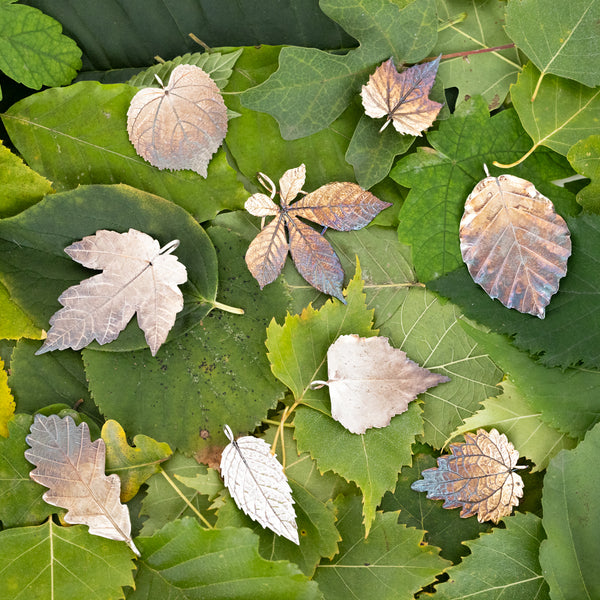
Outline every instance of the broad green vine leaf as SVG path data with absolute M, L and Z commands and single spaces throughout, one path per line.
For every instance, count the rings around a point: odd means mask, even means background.
M 45 524 L 35 527 L 21 527 L 0 531 L 0 553 L 3 558 L 0 600 L 13 600 L 21 596 L 33 600 L 84 598 L 96 600 L 124 597 L 124 586 L 134 587 L 133 572 L 136 567 L 130 550 L 123 543 L 89 535 L 84 526 L 59 527 L 50 518 Z
M 141 537 L 135 538 L 144 558 L 138 562 L 139 570 L 136 580 L 136 590 L 128 596 L 132 600 L 139 600 L 155 597 L 165 598 L 174 595 L 179 598 L 189 600 L 200 597 L 221 598 L 241 597 L 268 600 L 292 599 L 303 600 L 316 600 L 320 597 L 316 583 L 303 576 L 295 565 L 286 561 L 271 561 L 261 558 L 258 552 L 258 537 L 246 528 L 204 529 L 193 519 L 186 518 L 170 522 L 151 537 Z
M 210 162 L 207 180 L 192 171 L 172 172 L 159 170 L 137 155 L 127 135 L 127 109 L 138 88 L 124 84 L 104 85 L 91 81 L 82 81 L 64 88 L 53 88 L 30 96 L 14 104 L 1 116 L 11 140 L 30 167 L 52 181 L 55 188 L 60 191 L 73 189 L 84 184 L 104 184 L 125 183 L 142 190 L 156 194 L 181 206 L 200 222 L 210 219 L 222 210 L 241 208 L 247 195 L 233 168 L 228 165 L 224 150 L 219 150 Z
M 368 84 L 362 86 L 361 96 L 366 115 L 375 119 L 387 117 L 379 132 L 383 131 L 391 122 L 396 130 L 401 134 L 419 136 L 432 125 L 443 105 L 428 98 L 435 79 L 440 59 L 439 57 L 433 61 L 407 68 L 399 73 L 396 68 L 392 57 L 381 64 L 369 78 Z
M 414 63 L 426 57 L 437 37 L 434 0 L 419 0 L 397 3 L 390 0 L 322 0 L 319 8 L 360 42 L 359 48 L 351 50 L 343 57 L 312 48 L 283 48 L 279 58 L 279 68 L 267 81 L 243 93 L 242 104 L 248 108 L 269 113 L 278 121 L 283 139 L 294 139 L 306 136 L 325 128 L 342 113 L 376 64 L 393 56 L 399 63 Z
M 305 280 L 318 290 L 344 301 L 342 291 L 343 273 L 338 257 L 324 237 L 298 219 L 305 218 L 326 227 L 341 231 L 349 231 L 363 228 L 382 210 L 390 206 L 355 184 L 335 182 L 323 186 L 292 204 L 292 200 L 301 192 L 305 181 L 305 165 L 301 164 L 298 168 L 286 170 L 279 182 L 280 207 L 273 202 L 276 191 L 275 187 L 265 175 L 259 174 L 271 187 L 271 198 L 261 193 L 254 194 L 245 202 L 245 208 L 250 214 L 264 218 L 269 215 L 275 217 L 251 243 L 246 253 L 246 262 L 250 271 L 262 288 L 279 277 L 289 250 L 299 272 Z
M 15 411 L 15 404 L 14 399 L 8 384 L 8 376 L 4 367 L 4 363 L 0 357 L 0 436 L 7 438 L 9 434 L 8 427 L 8 422 L 12 417 Z
M 43 488 L 29 478 L 29 473 L 32 465 L 25 459 L 24 453 L 27 448 L 25 438 L 33 421 L 33 417 L 25 414 L 16 414 L 7 423 L 9 438 L 0 437 L 0 479 L 3 483 L 0 495 L 0 518 L 5 528 L 39 524 L 50 514 L 57 511 L 42 500 Z
M 183 64 L 172 70 L 168 84 L 160 88 L 149 87 L 139 90 L 131 101 L 127 115 L 127 128 L 130 139 L 138 154 L 160 170 L 165 169 L 177 170 L 190 169 L 207 178 L 207 165 L 222 143 L 227 131 L 227 110 L 221 94 L 217 86 L 207 73 L 197 66 Z
M 103 425 L 101 434 L 106 446 L 106 473 L 119 475 L 121 483 L 121 502 L 128 502 L 136 495 L 140 487 L 149 478 L 160 470 L 160 464 L 171 456 L 172 452 L 168 444 L 158 442 L 146 436 L 138 435 L 133 438 L 133 447 L 128 444 L 125 432 L 118 422 L 109 419 Z
M 523 494 L 523 482 L 520 476 L 515 473 L 515 469 L 524 468 L 516 465 L 519 454 L 505 436 L 494 429 L 489 432 L 479 428 L 475 436 L 466 432 L 464 444 L 450 444 L 451 454 L 438 457 L 438 467 L 422 471 L 423 479 L 415 481 L 410 487 L 417 492 L 426 492 L 428 498 L 445 500 L 444 508 L 452 508 L 461 507 L 460 516 L 464 518 L 477 514 L 479 523 L 489 520 L 498 523 L 501 518 L 510 514 Z
M 81 67 L 81 51 L 73 40 L 62 34 L 62 27 L 59 22 L 34 7 L 14 4 L 14 0 L 3 0 L 0 4 L 0 70 L 13 79 L 31 88 L 39 90 L 43 86 L 57 86 L 69 84 Z
M 598 43 L 598 22 L 600 18 L 600 3 L 596 0 L 574 0 L 567 3 L 555 2 L 551 0 L 511 0 L 507 3 L 505 28 L 508 35 L 536 66 L 540 71 L 540 79 L 549 73 L 565 78 L 572 79 L 590 87 L 598 86 L 600 82 L 600 70 L 597 59 L 600 58 L 600 47 Z
M 86 524 L 89 528 L 89 533 L 114 540 L 125 541 L 135 554 L 140 555 L 131 538 L 131 525 L 128 507 L 120 503 L 120 480 L 117 475 L 105 476 L 105 444 L 101 438 L 91 443 L 88 425 L 84 422 L 77 426 L 70 417 L 60 418 L 55 415 L 45 417 L 37 414 L 26 439 L 30 447 L 25 453 L 25 458 L 37 467 L 29 474 L 33 480 L 49 488 L 43 495 L 44 500 L 50 504 L 68 509 L 63 519 L 70 524 Z
M 600 507 L 597 501 L 600 490 L 600 479 L 598 475 L 597 462 L 600 455 L 600 426 L 596 425 L 575 449 L 562 451 L 551 461 L 544 479 L 542 502 L 544 516 L 542 522 L 547 538 L 540 546 L 540 561 L 543 574 L 549 585 L 552 598 L 568 599 L 595 598 L 600 592 L 600 573 L 597 566 L 597 559 L 600 547 L 597 525 L 600 518 Z
M 578 192 L 577 196 L 577 200 L 587 211 L 600 214 L 600 135 L 592 135 L 573 145 L 566 156 L 573 167 L 577 172 L 592 180 L 590 184 Z
M 451 380 L 447 377 L 430 372 L 408 358 L 406 353 L 391 346 L 388 339 L 380 336 L 366 338 L 355 335 L 341 335 L 329 348 L 327 352 L 328 378 L 326 382 L 312 382 L 313 388 L 317 383 L 328 386 L 331 400 L 331 416 L 352 433 L 361 434 L 371 427 L 386 427 L 394 416 L 407 411 L 409 402 L 429 388 Z
M 459 231 L 462 257 L 474 281 L 480 285 L 491 298 L 496 298 L 505 306 L 544 319 L 545 308 L 558 289 L 560 279 L 566 275 L 567 261 L 571 253 L 571 242 L 568 228 L 563 218 L 555 212 L 552 202 L 540 193 L 531 182 L 508 174 L 503 174 L 498 177 L 488 177 L 479 182 L 466 200 Z
M 495 528 L 490 534 L 482 534 L 478 539 L 463 542 L 472 552 L 459 564 L 451 567 L 446 571 L 451 579 L 436 586 L 435 597 L 440 600 L 456 600 L 472 597 L 495 599 L 500 600 L 510 589 L 510 597 L 514 600 L 549 600 L 548 587 L 543 575 L 538 556 L 540 546 L 545 537 L 541 519 L 532 513 L 516 514 L 504 519 L 506 529 Z
M 271 448 L 264 440 L 251 436 L 245 436 L 235 439 L 230 428 L 225 424 L 225 432 L 231 443 L 223 450 L 220 466 L 220 470 L 226 486 L 240 509 L 251 518 L 267 528 L 297 544 L 299 541 L 292 492 L 281 464 L 271 452 Z
M 199 322 L 215 304 L 217 281 L 216 253 L 206 233 L 188 213 L 174 204 L 156 196 L 122 185 L 106 186 L 83 186 L 76 190 L 51 195 L 22 213 L 11 218 L 0 220 L 0 278 L 9 290 L 13 300 L 23 308 L 37 326 L 46 327 L 50 317 L 60 307 L 56 299 L 68 287 L 88 277 L 90 272 L 78 265 L 65 254 L 64 249 L 75 241 L 103 229 L 127 231 L 132 224 L 154 238 L 166 242 L 176 239 L 180 240 L 177 256 L 187 269 L 188 281 L 182 288 L 184 307 L 178 316 L 170 333 L 171 338 L 178 336 Z M 111 352 L 148 347 L 143 335 L 136 323 L 131 322 L 115 341 L 105 348 Z M 32 279 L 36 281 L 35 293 L 30 292 Z M 94 342 L 91 347 L 98 349 L 102 347 Z
M 321 561 L 314 577 L 327 600 L 349 596 L 350 589 L 353 598 L 376 598 L 384 600 L 411 600 L 416 592 L 434 581 L 436 576 L 449 566 L 449 562 L 438 556 L 439 549 L 424 543 L 423 538 L 426 532 L 397 523 L 398 512 L 377 513 L 367 540 L 360 522 L 360 500 L 357 496 L 341 497 L 336 502 L 338 510 L 338 526 L 342 535 L 339 553 L 333 559 Z

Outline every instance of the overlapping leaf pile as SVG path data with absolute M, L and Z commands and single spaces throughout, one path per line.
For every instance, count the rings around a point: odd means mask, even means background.
M 7 78 L 1 118 L 9 136 L 0 148 L 0 413 L 0 598 L 116 598 L 197 597 L 326 598 L 431 598 L 494 597 L 508 590 L 517 598 L 600 597 L 598 521 L 600 430 L 600 223 L 598 185 L 600 118 L 599 1 L 304 0 L 292 7 L 273 0 L 210 4 L 149 2 L 140 14 L 122 0 L 83 11 L 77 1 L 36 0 L 35 7 L 0 2 L 0 69 L 14 80 L 41 91 L 18 100 Z M 115 339 L 35 355 L 40 346 L 53 347 L 61 301 L 90 308 L 89 277 L 106 277 L 123 295 L 96 294 L 87 318 L 99 323 L 92 338 L 125 326 Z M 127 238 L 130 229 L 148 237 L 148 255 L 116 242 L 95 248 L 103 260 L 113 253 L 121 275 L 97 274 L 89 261 L 73 261 L 64 250 L 107 234 Z M 147 340 L 137 323 L 116 322 L 142 308 L 170 322 L 157 340 Z M 157 104 L 133 107 L 143 127 L 129 138 L 126 116 L 136 93 L 150 86 Z M 508 306 L 519 306 L 525 289 L 539 291 L 529 315 L 503 305 L 483 291 L 494 286 Z M 259 192 L 264 175 L 287 173 L 278 202 Z M 117 533 L 117 540 L 98 537 L 84 524 L 67 525 L 76 513 Z M 165 280 L 158 249 L 180 240 Z M 516 251 L 527 277 L 507 278 Z M 178 281 L 171 310 L 162 300 L 172 276 Z M 137 154 L 133 142 L 145 152 L 170 155 L 150 162 Z M 188 32 L 217 49 L 200 52 Z M 192 87 L 183 91 L 181 72 L 194 74 Z M 589 179 L 560 186 L 575 173 Z M 317 232 L 303 218 L 329 228 Z

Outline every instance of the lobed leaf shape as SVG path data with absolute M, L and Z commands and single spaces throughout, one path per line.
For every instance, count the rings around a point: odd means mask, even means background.
M 88 425 L 83 421 L 78 427 L 70 416 L 61 419 L 57 415 L 45 416 L 37 414 L 26 439 L 30 447 L 25 453 L 25 458 L 37 467 L 29 474 L 33 480 L 49 488 L 42 496 L 47 503 L 67 509 L 64 519 L 67 523 L 88 525 L 91 534 L 115 540 L 125 541 L 138 556 L 140 555 L 131 538 L 131 526 L 128 508 L 120 502 L 120 481 L 117 475 L 105 476 L 105 445 L 102 439 L 91 442 Z
M 180 243 L 177 239 L 161 249 L 159 243 L 150 236 L 131 228 L 126 234 L 108 230 L 100 230 L 67 247 L 65 251 L 71 258 L 89 268 L 103 270 L 103 272 L 65 290 L 58 299 L 64 308 L 55 313 L 50 320 L 51 328 L 43 345 L 35 354 L 66 348 L 81 349 L 95 339 L 100 344 L 105 344 L 116 339 L 137 311 L 139 327 L 143 330 L 152 355 L 156 353 L 166 338 L 175 321 L 176 314 L 183 309 L 183 297 L 177 286 L 187 281 L 187 269 L 170 254 Z
M 490 520 L 496 523 L 503 517 L 509 515 L 513 506 L 517 505 L 523 493 L 523 480 L 514 470 L 522 467 L 515 466 L 520 456 L 504 435 L 493 428 L 489 433 L 481 428 L 476 435 L 465 433 L 465 444 L 450 444 L 451 454 L 438 457 L 438 468 L 426 469 L 422 474 L 424 479 L 415 481 L 411 486 L 414 491 L 427 492 L 428 499 L 445 499 L 444 508 L 462 507 L 460 516 L 464 518 L 477 514 L 479 522 Z
M 380 131 L 386 128 L 391 123 L 400 134 L 419 135 L 431 126 L 442 107 L 440 103 L 430 100 L 428 96 L 434 83 L 440 60 L 439 57 L 433 61 L 412 66 L 399 73 L 394 64 L 393 58 L 388 59 L 377 68 L 374 74 L 369 77 L 369 83 L 362 86 L 361 94 L 363 106 L 367 115 L 376 119 L 386 116 L 386 120 Z
M 328 382 L 322 382 L 328 386 L 331 400 L 331 416 L 352 433 L 361 434 L 371 427 L 386 427 L 390 422 L 392 417 L 406 411 L 410 401 L 429 388 L 451 380 L 446 376 L 433 373 L 409 359 L 405 352 L 390 345 L 388 338 L 379 336 L 367 338 L 356 335 L 341 335 L 327 350 Z
M 240 509 L 263 526 L 288 539 L 299 545 L 298 534 L 291 490 L 282 466 L 271 452 L 270 446 L 264 440 L 247 435 L 236 440 L 226 424 L 224 430 L 230 441 L 229 445 L 223 450 L 220 467 L 225 484 Z
M 600 135 L 596 134 L 582 140 L 572 146 L 567 155 L 567 157 L 574 170 L 583 175 L 591 180 L 590 184 L 579 191 L 577 195 L 577 200 L 586 210 L 600 215 Z
M 280 207 L 272 201 L 276 188 L 273 184 L 271 198 L 261 193 L 252 195 L 245 203 L 246 210 L 254 216 L 271 216 L 275 217 L 256 237 L 251 243 L 245 257 L 249 270 L 262 288 L 276 279 L 282 270 L 289 249 L 296 267 L 304 279 L 318 290 L 344 301 L 342 286 L 344 274 L 339 259 L 330 244 L 316 231 L 297 218 L 301 217 L 311 220 L 325 227 L 341 231 L 349 231 L 363 228 L 382 210 L 390 206 L 356 184 L 335 182 L 322 186 L 294 203 L 290 204 L 301 191 L 305 181 L 305 164 L 286 171 L 279 181 Z M 266 175 L 260 174 L 261 178 L 272 184 Z M 287 228 L 289 242 L 284 233 Z
M 479 182 L 467 198 L 459 230 L 462 257 L 474 281 L 480 285 L 491 298 L 497 298 L 507 307 L 543 318 L 551 297 L 558 291 L 559 281 L 566 273 L 568 259 L 571 253 L 571 242 L 569 230 L 563 218 L 555 212 L 552 202 L 544 196 L 528 181 L 512 175 L 504 174 L 497 177 L 488 177 Z
M 206 178 L 209 160 L 221 145 L 227 130 L 227 109 L 217 86 L 207 73 L 195 65 L 178 65 L 172 72 L 167 86 L 160 88 L 144 88 L 133 97 L 127 115 L 127 128 L 130 140 L 139 155 L 158 168 L 175 170 L 190 169 Z

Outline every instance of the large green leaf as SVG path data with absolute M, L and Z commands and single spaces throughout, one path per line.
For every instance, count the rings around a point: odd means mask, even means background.
M 206 179 L 191 171 L 161 171 L 138 156 L 128 137 L 126 126 L 128 106 L 138 89 L 124 84 L 104 85 L 91 81 L 84 81 L 65 88 L 54 88 L 28 97 L 12 106 L 2 117 L 11 140 L 31 167 L 52 181 L 58 190 L 71 189 L 83 184 L 99 184 L 126 183 L 143 190 L 157 194 L 182 206 L 199 221 L 205 221 L 224 209 L 240 208 L 246 195 L 233 170 L 227 162 L 224 150 L 220 150 L 211 160 Z
M 423 542 L 424 531 L 397 523 L 398 512 L 377 513 L 371 531 L 365 540 L 365 529 L 360 525 L 360 498 L 352 496 L 338 499 L 338 526 L 343 538 L 339 554 L 331 560 L 322 560 L 314 577 L 326 599 L 331 600 L 347 597 L 355 599 L 410 600 L 419 589 L 433 582 L 436 576 L 450 564 L 438 556 L 438 549 Z
M 258 537 L 247 529 L 233 528 L 205 530 L 195 520 L 187 518 L 169 523 L 151 537 L 139 537 L 134 540 L 143 555 L 136 579 L 136 590 L 127 598 L 135 600 L 172 597 L 183 599 L 210 598 L 214 600 L 230 598 L 256 598 L 278 600 L 283 598 L 308 600 L 319 597 L 317 585 L 302 575 L 295 565 L 285 561 L 268 561 L 260 557 L 258 550 Z
M 543 525 L 548 539 L 541 544 L 540 559 L 544 576 L 549 583 L 552 600 L 565 599 L 597 598 L 600 594 L 600 575 L 597 559 L 600 554 L 600 542 L 597 525 L 600 520 L 600 507 L 598 500 L 600 493 L 600 481 L 597 465 L 600 454 L 600 426 L 596 425 L 574 450 L 563 451 L 551 461 L 544 482 L 542 503 L 544 512 Z
M 507 309 L 497 301 L 491 299 L 471 278 L 466 268 L 462 268 L 434 282 L 430 282 L 428 286 L 451 299 L 460 306 L 468 317 L 475 319 L 495 331 L 516 335 L 515 344 L 520 348 L 537 354 L 540 361 L 549 366 L 567 367 L 582 362 L 585 367 L 600 368 L 600 259 L 597 252 L 600 242 L 600 217 L 596 215 L 583 215 L 575 219 L 567 219 L 573 246 L 573 252 L 568 263 L 566 276 L 561 282 L 559 291 L 548 306 L 544 320 Z
M 141 433 L 168 443 L 172 447 L 189 453 L 217 445 L 224 446 L 227 440 L 222 432 L 223 424 L 228 423 L 233 431 L 246 433 L 254 428 L 283 395 L 284 388 L 271 374 L 264 350 L 265 328 L 273 316 L 284 316 L 289 299 L 282 285 L 276 281 L 262 292 L 248 270 L 243 259 L 247 243 L 237 235 L 219 227 L 212 227 L 209 231 L 219 255 L 220 300 L 245 309 L 244 315 L 215 310 L 184 335 L 163 346 L 155 359 L 147 350 L 119 354 L 87 350 L 83 352 L 86 372 L 93 397 L 105 417 L 117 420 L 130 435 Z
M 600 135 L 591 135 L 572 146 L 568 153 L 567 158 L 575 170 L 579 173 L 591 179 L 591 183 L 577 193 L 577 201 L 588 211 L 600 214 Z
M 552 0 L 509 0 L 506 10 L 506 33 L 536 66 L 541 72 L 541 76 L 550 73 L 561 77 L 575 80 L 587 86 L 593 87 L 600 84 L 600 70 L 597 58 L 600 56 L 600 44 L 598 36 L 598 23 L 600 19 L 600 2 L 596 0 L 571 0 L 567 2 L 556 2 Z
M 37 326 L 47 328 L 50 316 L 60 308 L 57 298 L 68 287 L 97 273 L 74 262 L 64 253 L 64 248 L 76 241 L 101 229 L 125 231 L 132 227 L 153 236 L 163 245 L 174 239 L 181 240 L 175 254 L 187 268 L 188 282 L 181 287 L 185 303 L 170 333 L 170 339 L 179 335 L 200 321 L 215 304 L 217 280 L 217 268 L 214 248 L 205 232 L 192 217 L 179 207 L 159 197 L 122 185 L 109 186 L 84 186 L 72 191 L 52 195 L 17 216 L 0 221 L 0 278 L 10 291 L 12 299 L 21 305 Z M 112 351 L 147 347 L 144 337 L 136 322 L 133 320 L 114 342 L 101 348 Z M 94 341 L 93 347 L 100 348 Z
M 245 92 L 242 98 L 243 105 L 254 110 L 267 112 L 277 119 L 283 139 L 294 139 L 312 134 L 326 127 L 341 114 L 378 63 L 393 56 L 397 64 L 417 62 L 428 55 L 437 37 L 434 0 L 403 0 L 396 2 L 389 0 L 320 0 L 321 9 L 361 43 L 359 48 L 340 56 L 313 49 L 291 47 L 283 49 L 279 58 L 279 69 L 266 82 Z
M 527 514 L 517 513 L 513 516 L 503 518 L 507 529 L 495 528 L 492 533 L 481 535 L 479 539 L 463 542 L 471 549 L 471 554 L 463 559 L 462 563 L 447 570 L 450 580 L 437 586 L 435 596 L 436 600 L 456 600 L 472 597 L 488 600 L 501 600 L 509 595 L 512 600 L 549 600 L 548 588 L 541 571 L 538 556 L 540 544 L 544 538 L 544 530 L 540 519 L 531 513 Z
M 31 320 L 23 310 L 15 302 L 11 300 L 9 292 L 4 285 L 0 282 L 0 314 L 2 314 L 2 319 L 0 322 L 0 338 L 14 340 L 23 338 L 42 339 L 42 329 L 35 327 Z
M 458 87 L 457 105 L 476 95 L 482 95 L 491 111 L 503 103 L 508 93 L 510 85 L 515 82 L 522 65 L 515 47 L 474 54 L 472 52 L 505 46 L 511 41 L 502 27 L 506 7 L 504 2 L 497 0 L 437 0 L 439 31 L 437 44 L 432 52 L 433 55 L 470 52 L 466 57 L 461 55 L 447 58 L 441 61 L 437 76 L 443 83 L 445 87 Z
M 35 527 L 25 527 L 9 529 L 0 532 L 0 553 L 3 559 L 0 574 L 2 581 L 0 588 L 0 600 L 13 600 L 20 597 L 36 600 L 79 598 L 94 600 L 118 599 L 124 597 L 122 587 L 133 586 L 133 572 L 136 564 L 132 561 L 132 551 L 122 542 L 105 539 L 88 533 L 87 527 L 80 525 L 59 528 L 50 518 L 45 524 Z
M 43 86 L 55 86 L 68 84 L 75 76 L 81 65 L 81 52 L 73 40 L 62 34 L 61 24 L 54 19 L 31 7 L 13 4 L 14 0 L 1 0 L 0 5 L 0 70 L 13 79 L 33 89 L 39 89 Z

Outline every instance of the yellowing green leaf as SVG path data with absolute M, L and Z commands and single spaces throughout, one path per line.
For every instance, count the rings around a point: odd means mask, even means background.
M 14 414 L 15 408 L 15 402 L 8 384 L 8 375 L 4 368 L 4 363 L 0 357 L 0 435 L 4 437 L 8 437 L 9 433 L 7 424 Z
M 16 303 L 12 301 L 9 293 L 4 285 L 0 282 L 0 313 L 3 317 L 0 321 L 0 338 L 7 339 L 19 339 L 23 337 L 35 339 L 42 339 L 44 335 L 44 331 L 34 326 L 31 320 Z

